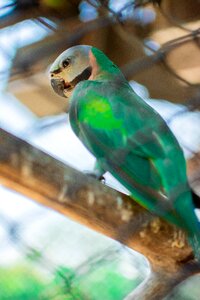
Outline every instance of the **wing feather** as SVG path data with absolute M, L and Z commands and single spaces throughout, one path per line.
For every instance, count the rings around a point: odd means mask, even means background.
M 151 198 L 154 201 L 164 197 L 163 194 L 167 194 L 177 183 L 185 182 L 184 172 L 177 172 L 177 167 L 170 162 L 168 167 L 169 160 L 178 159 L 184 164 L 183 156 L 176 153 L 182 153 L 178 144 L 175 138 L 161 117 L 147 104 L 138 96 L 135 94 L 128 84 L 124 83 L 121 86 L 111 83 L 88 81 L 80 85 L 72 100 L 72 106 L 76 108 L 79 127 L 79 137 L 86 146 L 97 158 L 103 166 L 104 169 L 110 172 L 128 188 L 133 195 L 139 194 L 143 199 Z

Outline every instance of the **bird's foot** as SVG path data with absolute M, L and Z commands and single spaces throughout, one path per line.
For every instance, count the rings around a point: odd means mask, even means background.
M 179 248 L 179 249 L 183 248 L 186 244 L 186 237 L 185 233 L 181 230 L 177 230 L 175 229 L 173 236 L 172 243 L 172 245 L 171 243 L 172 248 Z
M 98 179 L 96 180 L 103 182 L 101 183 L 105 183 L 105 177 L 102 175 L 100 175 L 94 172 L 90 171 L 86 171 L 83 173 L 93 178 Z

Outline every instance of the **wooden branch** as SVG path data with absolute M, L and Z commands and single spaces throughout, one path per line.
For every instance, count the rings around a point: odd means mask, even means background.
M 153 299 L 151 300 L 163 299 L 163 296 L 171 294 L 173 288 L 175 288 L 178 284 L 186 279 L 190 276 L 191 276 L 191 269 L 194 273 L 199 271 L 199 266 L 190 262 L 184 265 L 184 267 L 174 274 L 170 272 L 156 272 L 152 271 L 147 279 L 140 285 L 131 293 L 123 300 L 136 300 Z
M 76 221 L 121 242 L 146 256 L 150 263 L 154 274 L 159 274 L 159 279 L 163 276 L 162 284 L 168 288 L 162 288 L 157 299 L 162 299 L 168 292 L 172 288 L 184 279 L 200 271 L 200 267 L 193 259 L 193 254 L 191 249 L 186 240 L 185 233 L 157 217 L 155 217 L 128 197 L 88 177 L 64 164 L 16 137 L 3 130 L 0 130 L 0 182 L 6 186 L 19 192 L 31 198 L 40 203 L 58 211 L 63 214 Z M 148 293 L 137 299 L 155 299 Z M 188 269 L 185 273 L 185 265 L 191 264 L 195 267 Z M 170 274 L 177 280 L 173 281 L 166 274 Z M 155 277 L 151 285 L 155 285 Z M 182 276 L 179 274 L 186 274 Z

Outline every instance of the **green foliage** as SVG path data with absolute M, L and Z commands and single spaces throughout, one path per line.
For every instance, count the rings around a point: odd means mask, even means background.
M 62 289 L 62 293 L 64 297 L 63 300 L 74 300 L 85 299 L 82 297 L 82 293 L 78 286 L 74 285 L 74 283 L 76 280 L 76 274 L 73 270 L 66 267 L 61 267 L 56 270 L 53 284 L 60 287 Z
M 47 300 L 51 299 L 56 300 L 100 300 L 104 299 L 109 300 L 120 300 L 138 285 L 140 281 L 138 278 L 130 280 L 122 276 L 119 271 L 116 263 L 103 264 L 99 266 L 81 274 L 77 271 L 64 267 L 57 268 L 53 276 L 50 277 L 44 273 L 43 275 L 35 271 L 28 265 L 24 264 L 24 265 L 0 269 L 0 300 Z
M 100 300 L 104 299 L 109 300 L 121 300 L 130 292 L 136 287 L 137 287 L 142 280 L 141 278 L 137 277 L 129 279 L 123 276 L 120 272 L 118 262 L 103 262 L 97 266 L 89 266 L 91 265 L 86 266 L 87 270 L 85 272 L 81 272 L 81 270 L 77 270 L 77 273 L 67 268 L 61 267 L 56 272 L 57 283 L 64 285 L 66 293 L 72 293 L 74 297 L 73 300 L 78 299 L 83 300 Z
M 104 299 L 109 300 L 121 300 L 138 285 L 142 281 L 138 277 L 133 279 L 128 279 L 122 276 L 117 269 L 117 266 L 113 264 L 112 267 L 109 263 L 109 265 L 98 268 L 92 272 L 89 272 L 85 278 L 81 278 L 79 285 L 80 289 L 87 295 L 90 295 L 90 299 L 95 300 L 100 300 Z
M 0 299 L 3 300 L 25 300 L 42 299 L 38 297 L 42 294 L 44 284 L 42 279 L 39 275 L 32 271 L 33 270 L 24 266 L 14 266 L 16 267 L 5 268 L 1 268 L 0 271 Z
M 61 267 L 57 268 L 54 274 L 40 273 L 40 271 L 35 271 L 27 263 L 19 266 L 4 268 L 6 267 L 0 269 L 0 299 L 3 300 L 81 300 L 100 300 L 104 299 L 109 300 L 121 300 L 141 282 L 141 279 L 137 277 L 130 279 L 123 276 L 119 271 L 117 263 L 113 262 L 109 263 L 103 263 L 95 268 L 88 265 L 88 269 L 83 272 L 79 270 L 75 271 L 66 267 Z M 194 300 L 198 298 L 199 292 L 199 288 L 200 276 L 195 276 L 185 282 L 179 288 L 174 291 L 173 295 L 168 296 L 165 300 Z

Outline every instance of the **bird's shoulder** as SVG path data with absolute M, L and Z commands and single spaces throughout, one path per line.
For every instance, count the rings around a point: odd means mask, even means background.
M 73 106 L 75 106 L 77 111 L 79 111 L 80 121 L 88 122 L 97 118 L 104 123 L 107 119 L 121 121 L 126 127 L 130 127 L 130 131 L 138 129 L 142 126 L 151 128 L 159 124 L 163 125 L 164 122 L 158 113 L 153 110 L 150 106 L 133 91 L 127 81 L 120 81 L 104 80 L 100 81 L 89 80 L 78 83 L 74 92 L 72 99 Z
M 73 94 L 72 101 L 76 102 L 78 106 L 84 107 L 85 105 L 89 109 L 92 107 L 89 105 L 95 106 L 95 108 L 103 109 L 105 107 L 105 103 L 116 106 L 123 105 L 133 105 L 132 101 L 134 97 L 134 92 L 126 81 L 100 80 L 86 80 L 88 81 L 83 81 L 78 84 Z
M 92 137 L 97 136 L 101 139 L 101 144 L 108 145 L 112 148 L 119 147 L 129 149 L 136 154 L 143 157 L 163 157 L 164 153 L 163 144 L 167 145 L 171 145 L 171 141 L 175 144 L 173 136 L 162 118 L 142 99 L 130 88 L 126 84 L 119 86 L 112 82 L 103 83 L 101 82 L 87 81 L 80 84 L 77 91 L 73 95 L 74 98 L 71 113 L 73 111 L 76 118 L 72 118 L 79 127 L 84 134 Z

